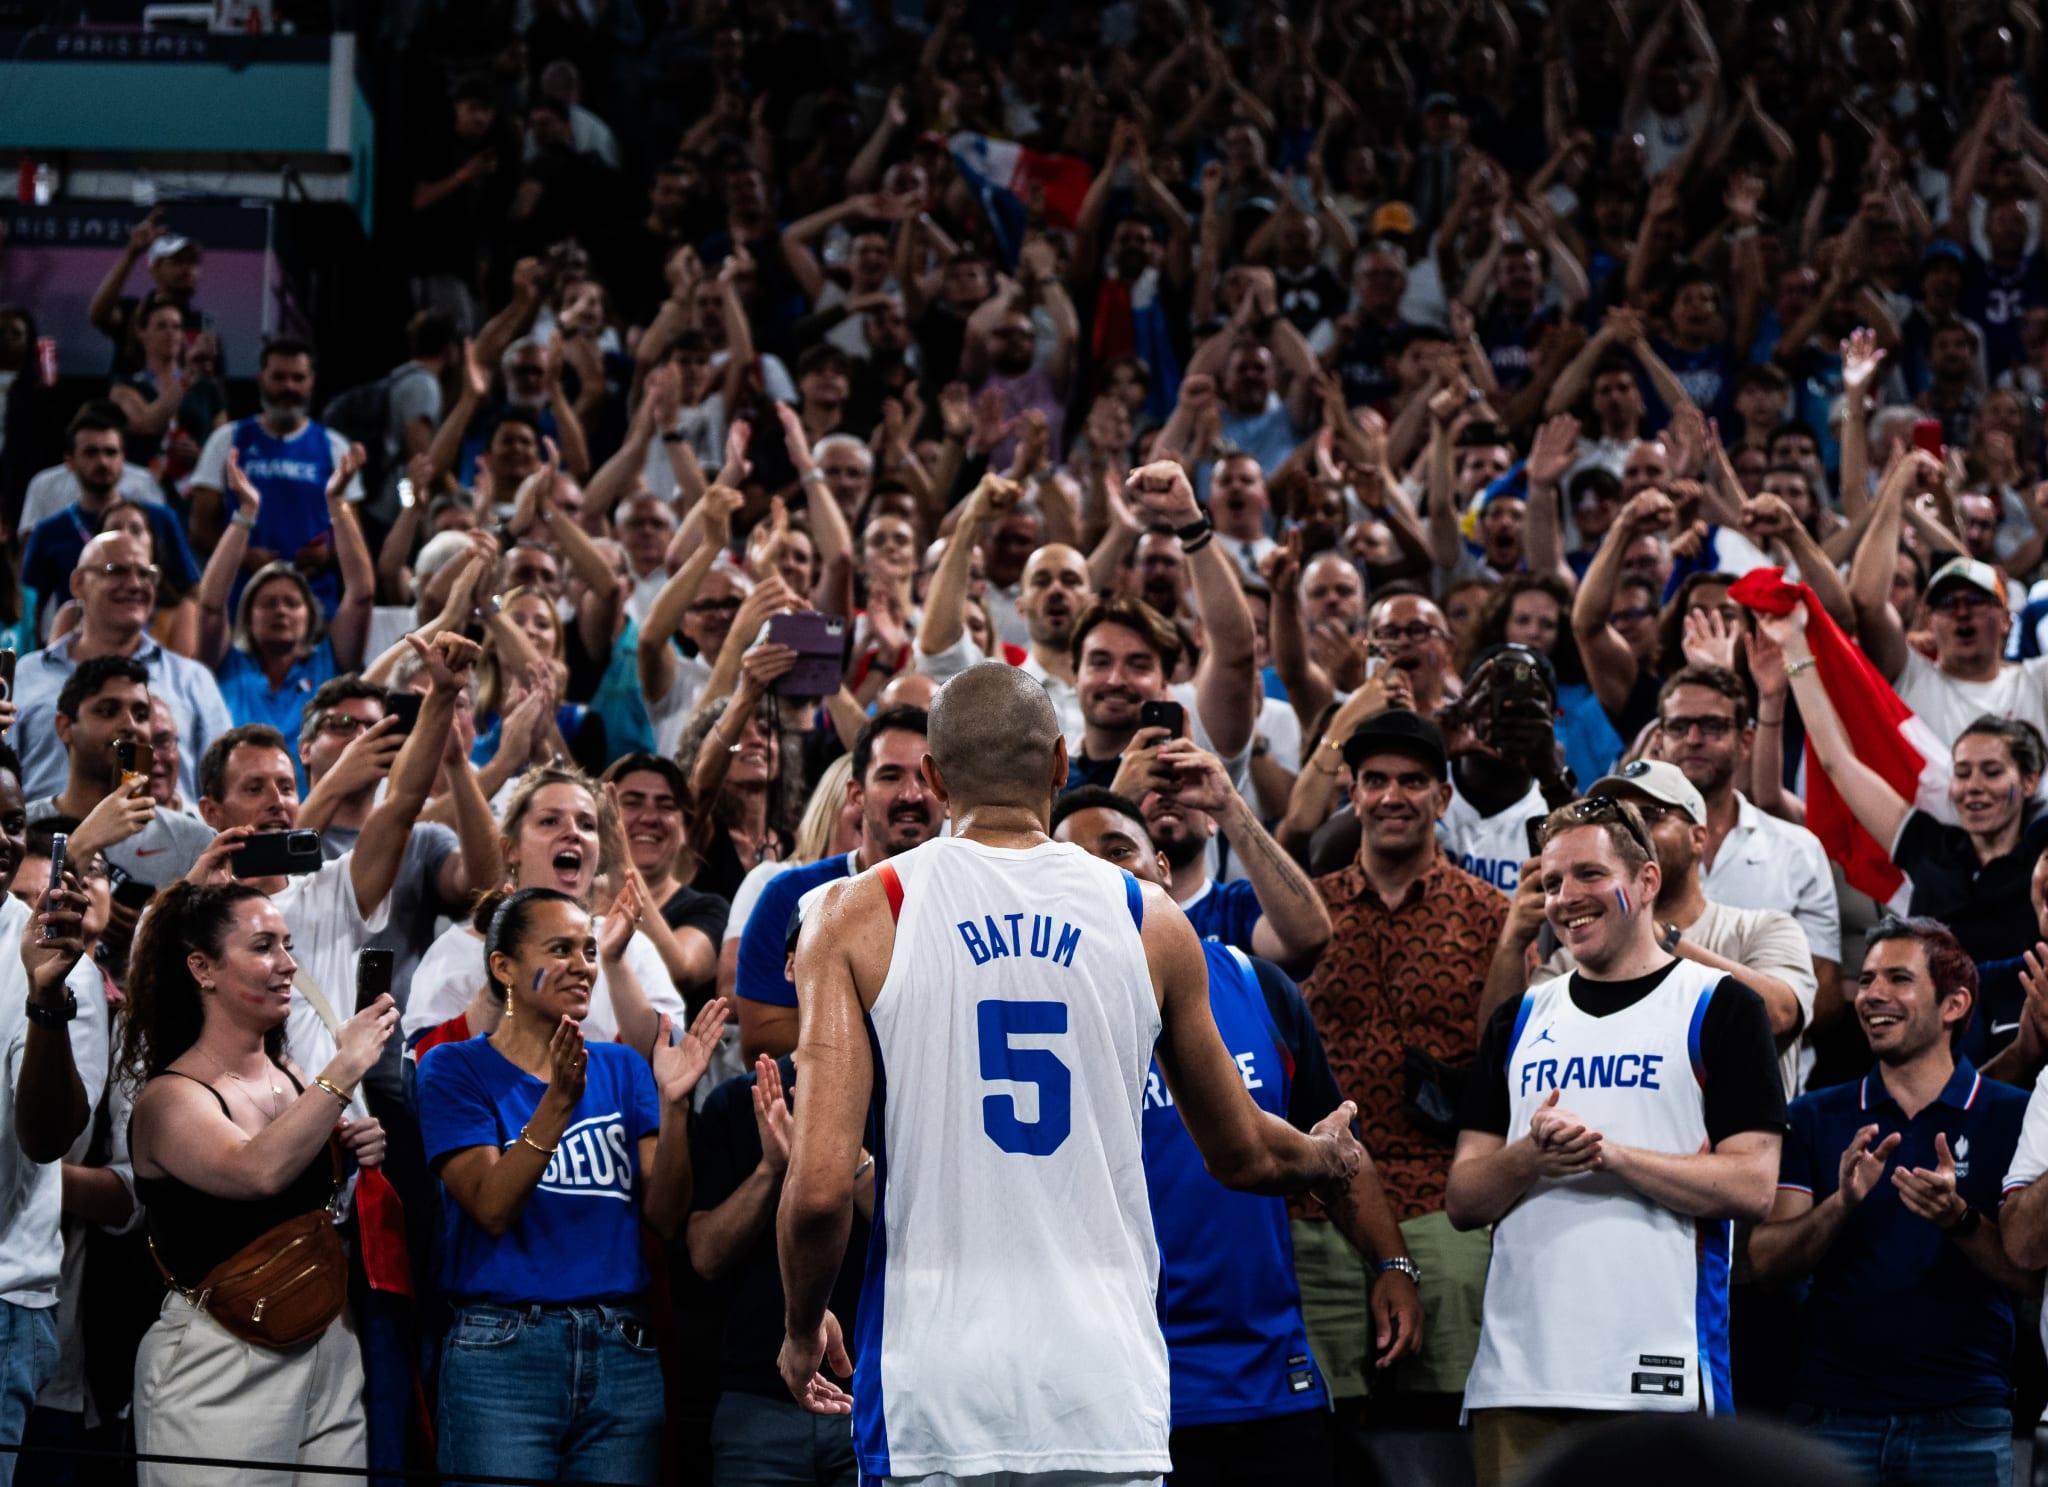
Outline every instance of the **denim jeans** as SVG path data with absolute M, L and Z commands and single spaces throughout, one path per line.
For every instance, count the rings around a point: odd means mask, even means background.
M 0 1299 L 0 1443 L 17 1446 L 22 1440 L 35 1398 L 56 1371 L 59 1355 L 55 1308 L 30 1308 Z M 18 1457 L 12 1451 L 0 1453 L 0 1487 L 11 1487 Z
M 1874 1487 L 2009 1487 L 2013 1474 L 2011 1413 L 2004 1407 L 1968 1406 L 1898 1414 L 1877 1414 L 1793 1405 L 1788 1418 L 1792 1424 L 1836 1450 Z
M 713 1487 L 856 1487 L 858 1478 L 849 1417 L 811 1414 L 787 1398 L 780 1401 L 739 1391 L 726 1391 L 718 1400 L 711 1428 Z
M 440 1469 L 449 1473 L 629 1484 L 653 1484 L 659 1471 L 664 1388 L 651 1330 L 637 1308 L 598 1304 L 561 1307 L 477 1305 L 460 1307 L 447 1338 L 441 1369 L 438 1423 Z

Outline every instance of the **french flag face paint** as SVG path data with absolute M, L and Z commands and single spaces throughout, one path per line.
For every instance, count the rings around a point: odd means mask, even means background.
M 1630 901 L 1625 889 L 1618 888 L 1614 891 L 1620 914 L 1625 918 L 1629 916 L 1631 909 Z

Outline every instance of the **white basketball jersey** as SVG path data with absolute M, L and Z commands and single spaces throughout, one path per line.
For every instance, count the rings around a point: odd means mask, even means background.
M 1465 1390 L 1466 1408 L 1523 1407 L 1601 1410 L 1725 1411 L 1730 1407 L 1727 1318 L 1731 1222 L 1692 1219 L 1661 1206 L 1610 1174 L 1597 1172 L 1564 1179 L 1538 1178 L 1523 1199 L 1495 1226 L 1478 1350 Z M 1682 959 L 1657 988 L 1634 1005 L 1606 1017 L 1590 1016 L 1572 1003 L 1567 975 L 1530 987 L 1521 1003 L 1506 1063 L 1511 1106 L 1508 1139 L 1519 1139 L 1550 1092 L 1608 1142 L 1681 1155 L 1708 1149 L 1699 1029 L 1722 972 Z
M 936 838 L 876 869 L 898 910 L 892 965 L 867 1019 L 875 1068 L 870 1138 L 878 1191 L 855 1342 L 854 1439 L 863 1478 L 1055 1471 L 1158 1473 L 1170 1469 L 1168 1357 L 1157 1313 L 1158 1261 L 1141 1152 L 1142 1087 L 1161 1022 L 1138 929 L 1143 907 L 1134 878 L 1067 843 L 1004 850 L 957 838 Z

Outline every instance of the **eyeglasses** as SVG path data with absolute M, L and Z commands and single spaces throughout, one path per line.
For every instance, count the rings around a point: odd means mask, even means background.
M 1930 609 L 1945 614 L 1960 614 L 1980 607 L 1991 608 L 2002 607 L 1994 597 L 1976 590 L 1964 589 L 1953 589 L 1930 602 Z
M 1713 716 L 1691 717 L 1674 717 L 1662 719 L 1659 726 L 1662 732 L 1673 737 L 1684 738 L 1696 731 L 1707 741 L 1719 741 L 1727 738 L 1737 727 L 1733 719 Z
M 360 731 L 366 731 L 375 724 L 352 715 L 336 712 L 331 712 L 323 715 L 318 722 L 316 730 L 338 736 L 355 734 Z
M 1647 607 L 1638 606 L 1611 610 L 1609 617 L 1610 623 L 1639 623 L 1647 621 L 1655 616 L 1656 611 Z
M 556 571 L 548 567 L 533 565 L 524 565 L 511 570 L 510 576 L 514 586 L 535 586 L 555 583 L 559 579 Z
M 1619 822 L 1648 858 L 1654 859 L 1655 852 L 1639 817 L 1624 808 L 1624 803 L 1608 795 L 1592 795 L 1570 803 L 1559 811 L 1569 826 Z
M 724 613 L 736 613 L 742 606 L 743 601 L 737 597 L 699 600 L 690 603 L 687 612 L 695 614 Z
M 96 572 L 117 583 L 135 580 L 154 585 L 157 581 L 160 573 L 158 566 L 147 564 L 133 564 L 109 562 L 98 565 Z
M 1421 644 L 1433 638 L 1441 638 L 1444 633 L 1441 629 L 1421 621 L 1413 621 L 1403 625 L 1381 625 L 1372 629 L 1372 639 L 1391 643 L 1405 641 L 1415 644 Z

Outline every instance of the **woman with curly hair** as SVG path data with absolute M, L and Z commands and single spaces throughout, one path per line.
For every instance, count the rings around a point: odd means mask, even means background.
M 137 936 L 129 979 L 120 1065 L 139 1087 L 130 1132 L 136 1193 L 146 1209 L 149 1245 L 171 1288 L 137 1355 L 134 1398 L 137 1447 L 144 1453 L 207 1457 L 229 1444 L 250 1459 L 360 1469 L 366 1464 L 363 1364 L 345 1304 L 314 1337 L 278 1347 L 249 1339 L 249 1317 L 232 1313 L 212 1286 L 217 1266 L 238 1255 L 285 1242 L 312 1215 L 321 1215 L 311 1235 L 293 1241 L 340 1298 L 347 1284 L 341 1246 L 317 1228 L 341 1189 L 343 1149 L 362 1167 L 381 1164 L 386 1137 L 376 1120 L 349 1121 L 349 1101 L 399 1021 L 391 996 L 382 996 L 339 1028 L 334 1055 L 310 1078 L 291 1061 L 283 1042 L 297 968 L 285 920 L 267 895 L 246 883 L 178 883 L 159 894 Z M 213 1468 L 150 1464 L 139 1468 L 144 1487 L 214 1481 Z M 287 1470 L 243 1475 L 243 1480 L 283 1484 L 295 1479 Z
M 1459 649 L 1458 668 L 1462 677 L 1485 651 L 1502 644 L 1524 645 L 1549 659 L 1557 680 L 1559 718 L 1557 732 L 1568 765 L 1580 781 L 1592 781 L 1607 772 L 1621 752 L 1624 742 L 1591 689 L 1570 623 L 1573 595 L 1563 579 L 1553 574 L 1519 573 L 1508 576 L 1490 597 Z

